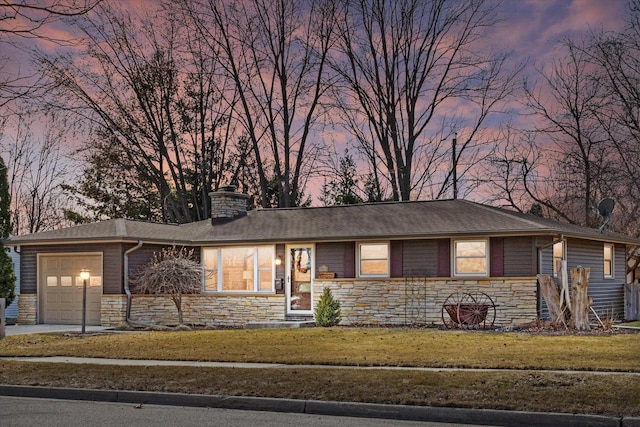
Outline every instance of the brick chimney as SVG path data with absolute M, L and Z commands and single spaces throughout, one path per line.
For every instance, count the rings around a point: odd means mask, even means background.
M 249 198 L 249 195 L 236 192 L 236 187 L 233 185 L 227 185 L 214 192 L 209 193 L 211 200 L 211 220 L 213 225 L 226 222 L 247 215 L 247 202 Z

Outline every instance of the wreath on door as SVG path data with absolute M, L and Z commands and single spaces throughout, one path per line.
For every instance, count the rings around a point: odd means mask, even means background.
M 307 261 L 305 266 L 302 266 L 302 256 L 303 250 L 300 250 L 298 252 L 295 258 L 295 261 L 294 266 L 297 271 L 304 274 L 308 272 L 311 268 L 311 259 L 310 252 L 309 248 L 304 250 L 307 253 Z

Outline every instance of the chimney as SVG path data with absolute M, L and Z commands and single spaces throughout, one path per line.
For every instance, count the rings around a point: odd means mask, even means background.
M 245 216 L 247 213 L 247 202 L 250 197 L 246 194 L 236 192 L 236 187 L 233 185 L 227 185 L 214 192 L 209 193 L 211 200 L 211 220 L 214 225 L 230 221 L 239 217 Z

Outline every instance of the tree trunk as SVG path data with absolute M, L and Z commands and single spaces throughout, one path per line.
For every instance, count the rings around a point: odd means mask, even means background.
M 590 328 L 589 323 L 589 310 L 588 283 L 590 272 L 590 268 L 577 267 L 571 269 L 572 286 L 571 317 L 571 326 L 578 330 L 586 330 Z
M 569 289 L 567 262 L 566 260 L 557 260 L 557 273 L 560 283 L 560 307 L 564 310 L 566 307 L 570 312 L 572 308 L 571 303 L 571 299 Z
M 561 323 L 566 325 L 564 319 L 564 314 L 560 302 L 560 297 L 556 286 L 552 277 L 548 275 L 538 274 L 537 276 L 541 291 L 549 311 L 550 316 L 552 323 L 556 324 Z

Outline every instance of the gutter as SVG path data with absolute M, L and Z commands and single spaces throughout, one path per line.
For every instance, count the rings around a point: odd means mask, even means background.
M 125 251 L 124 256 L 124 289 L 127 296 L 126 315 L 125 319 L 129 324 L 130 322 L 131 302 L 132 296 L 129 286 L 129 255 L 143 246 L 143 242 L 141 239 L 137 244 L 137 245 Z

